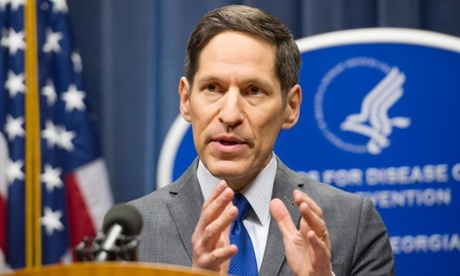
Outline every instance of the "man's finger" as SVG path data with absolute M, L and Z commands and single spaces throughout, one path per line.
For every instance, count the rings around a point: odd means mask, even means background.
M 272 216 L 275 220 L 283 236 L 288 236 L 294 234 L 297 230 L 295 226 L 287 209 L 284 204 L 280 199 L 276 198 L 270 202 L 270 208 L 272 215 Z
M 214 201 L 227 187 L 227 185 L 225 181 L 223 180 L 221 180 L 218 184 L 214 190 L 204 202 L 202 208 L 202 209 L 206 209 L 210 203 Z
M 233 197 L 233 191 L 225 185 L 225 181 L 221 181 L 213 192 L 205 201 L 203 205 L 198 223 L 197 222 L 196 230 L 200 231 L 204 231 L 208 224 L 212 223 L 216 219 L 221 215 L 224 210 L 231 201 Z
M 231 257 L 232 257 L 237 253 L 237 249 L 236 245 L 229 244 L 228 246 L 220 247 L 207 254 L 203 254 L 194 264 L 195 267 L 199 267 L 204 269 L 213 270 L 219 270 L 222 264 L 229 261 Z M 229 267 L 226 264 L 225 267 Z
M 312 250 L 316 256 L 315 258 L 319 263 L 319 265 L 324 266 L 328 268 L 331 268 L 331 261 L 330 242 L 329 238 L 327 235 L 324 241 L 320 239 L 314 231 L 310 231 L 307 235 L 307 239 L 308 239 L 310 245 L 312 246 Z
M 232 223 L 235 219 L 238 213 L 238 209 L 230 202 L 223 212 L 213 221 L 206 226 L 204 230 L 201 243 L 206 249 L 213 250 L 217 245 L 218 247 L 217 243 L 224 233 L 226 234 L 225 238 L 229 241 L 229 231 L 230 227 Z
M 300 207 L 301 203 L 305 202 L 309 205 L 310 209 L 314 212 L 321 218 L 323 218 L 323 213 L 322 209 L 318 206 L 316 202 L 310 198 L 307 194 L 301 191 L 297 190 L 296 189 L 293 193 L 294 201 L 296 204 L 296 205 Z
M 317 237 L 320 239 L 324 236 L 325 230 L 327 234 L 327 230 L 326 225 L 323 217 L 318 215 L 318 211 L 314 211 L 314 206 L 312 209 L 311 205 L 306 202 L 304 202 L 299 205 L 299 210 L 302 217 L 302 221 L 300 229 L 306 235 L 311 229 L 315 232 Z M 322 214 L 322 211 L 319 213 Z

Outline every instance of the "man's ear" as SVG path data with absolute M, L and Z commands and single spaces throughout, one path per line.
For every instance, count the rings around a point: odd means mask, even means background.
M 300 114 L 300 109 L 302 101 L 302 93 L 300 85 L 297 84 L 294 86 L 288 91 L 286 99 L 285 119 L 282 128 L 285 129 L 289 129 L 293 127 L 297 122 L 299 118 Z
M 179 87 L 178 90 L 180 98 L 180 110 L 182 117 L 188 122 L 192 121 L 191 120 L 190 109 L 190 101 L 189 103 L 190 97 L 190 93 L 191 91 L 189 90 L 190 86 L 188 81 L 185 76 L 180 79 Z

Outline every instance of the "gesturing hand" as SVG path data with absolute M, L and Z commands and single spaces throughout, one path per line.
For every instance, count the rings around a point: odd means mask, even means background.
M 199 220 L 192 237 L 193 255 L 193 267 L 197 267 L 210 270 L 218 271 L 223 274 L 227 274 L 231 257 L 235 255 L 237 251 L 237 246 L 230 244 L 229 237 L 230 228 L 232 221 L 236 218 L 238 211 L 236 207 L 232 204 L 233 193 L 232 189 L 228 188 L 225 181 L 221 181 L 211 195 L 205 201 L 202 207 L 201 214 Z
M 293 194 L 295 203 L 298 207 L 301 214 L 300 229 L 296 228 L 288 211 L 280 199 L 274 199 L 271 201 L 270 208 L 272 215 L 276 222 L 282 234 L 287 260 L 292 272 L 296 275 L 332 275 L 332 271 L 330 245 L 330 240 L 328 235 L 321 208 L 310 198 L 303 192 L 295 190 Z

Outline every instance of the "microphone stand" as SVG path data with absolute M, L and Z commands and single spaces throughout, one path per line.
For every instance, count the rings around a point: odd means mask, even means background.
M 103 261 L 138 261 L 138 256 L 137 249 L 139 242 L 137 235 L 126 236 L 124 235 L 119 235 L 114 246 L 111 248 L 105 248 L 101 244 L 106 238 L 104 233 L 100 232 L 93 238 L 85 236 L 81 242 L 75 247 L 75 251 L 78 261 L 96 261 L 94 262 Z

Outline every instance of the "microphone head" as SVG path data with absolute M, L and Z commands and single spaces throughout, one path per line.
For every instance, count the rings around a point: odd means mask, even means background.
M 138 235 L 140 232 L 143 225 L 143 220 L 141 215 L 139 211 L 134 207 L 130 205 L 126 204 L 117 204 L 112 207 L 107 213 L 104 218 L 103 225 L 103 232 L 106 233 L 111 226 L 115 224 L 119 224 L 123 229 L 123 235 Z

